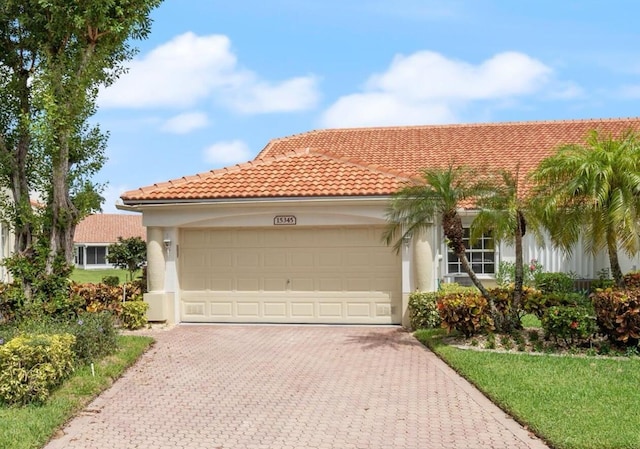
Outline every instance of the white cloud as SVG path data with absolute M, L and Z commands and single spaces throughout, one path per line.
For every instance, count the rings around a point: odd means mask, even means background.
M 325 111 L 322 120 L 324 126 L 333 127 L 428 123 L 442 123 L 459 121 L 455 113 L 474 101 L 503 101 L 519 96 L 535 94 L 550 81 L 552 71 L 548 66 L 522 53 L 508 52 L 498 54 L 478 65 L 448 58 L 435 52 L 421 51 L 408 56 L 400 55 L 395 57 L 388 69 L 383 73 L 373 75 L 367 80 L 361 93 L 343 96 Z
M 253 156 L 247 144 L 240 140 L 234 140 L 232 141 L 224 141 L 218 142 L 206 148 L 203 152 L 203 158 L 206 163 L 212 164 L 218 167 L 227 166 L 248 161 L 253 158 Z
M 180 114 L 171 118 L 164 123 L 162 127 L 163 131 L 175 134 L 187 134 L 195 130 L 203 128 L 207 126 L 209 122 L 207 115 L 201 112 L 192 112 Z
M 245 89 L 238 89 L 229 96 L 227 102 L 236 112 L 247 113 L 281 112 L 311 109 L 317 104 L 319 97 L 316 87 L 317 81 L 314 76 L 295 78 L 274 84 L 266 82 L 254 81 Z
M 205 100 L 217 100 L 239 112 L 256 113 L 295 111 L 313 108 L 318 101 L 317 80 L 314 76 L 298 77 L 276 82 L 265 81 L 257 74 L 239 66 L 237 58 L 232 50 L 229 38 L 223 35 L 200 36 L 190 32 L 177 36 L 166 43 L 157 47 L 145 56 L 131 61 L 128 73 L 123 75 L 115 84 L 101 91 L 99 99 L 100 106 L 106 108 L 187 108 Z

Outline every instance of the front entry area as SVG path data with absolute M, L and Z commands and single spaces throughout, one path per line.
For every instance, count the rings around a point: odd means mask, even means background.
M 267 228 L 204 229 L 182 229 L 180 236 L 179 261 L 180 305 L 181 322 L 329 323 L 334 324 L 401 324 L 401 257 L 381 242 L 382 228 L 375 226 L 351 227 L 303 228 L 283 226 Z

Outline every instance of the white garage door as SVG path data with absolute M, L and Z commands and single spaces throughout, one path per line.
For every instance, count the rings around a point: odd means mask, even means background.
M 184 230 L 180 237 L 180 256 L 181 320 L 188 322 L 264 322 L 287 323 L 363 323 L 378 324 L 401 323 L 401 261 L 393 250 L 380 242 L 381 229 L 375 227 L 341 228 L 274 228 L 264 229 Z

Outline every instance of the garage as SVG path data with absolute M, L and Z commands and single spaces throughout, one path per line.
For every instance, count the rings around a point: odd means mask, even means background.
M 382 228 L 374 226 L 350 227 L 325 227 L 311 228 L 284 226 L 264 228 L 182 229 L 180 235 L 179 257 L 180 317 L 183 322 L 317 323 L 366 324 L 399 324 L 401 320 L 401 257 L 380 241 Z

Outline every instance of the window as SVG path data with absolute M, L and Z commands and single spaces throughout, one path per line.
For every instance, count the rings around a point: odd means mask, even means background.
M 464 228 L 464 244 L 467 249 L 466 255 L 473 269 L 476 274 L 495 274 L 495 244 L 494 240 L 490 234 L 485 234 L 471 245 L 469 241 L 469 228 Z M 447 255 L 447 270 L 448 274 L 465 273 L 457 256 L 449 249 Z
M 102 246 L 98 246 L 94 247 L 86 247 L 86 265 L 101 265 L 107 263 L 106 256 L 106 247 Z

